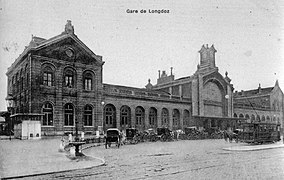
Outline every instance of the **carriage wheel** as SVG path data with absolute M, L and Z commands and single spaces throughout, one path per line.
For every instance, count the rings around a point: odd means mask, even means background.
M 111 142 L 109 142 L 108 146 L 111 147 Z
M 119 149 L 120 145 L 120 140 L 118 138 L 117 142 L 117 146 Z

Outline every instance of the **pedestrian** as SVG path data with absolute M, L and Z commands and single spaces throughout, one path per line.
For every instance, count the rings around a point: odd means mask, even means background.
M 68 138 L 69 142 L 72 142 L 73 138 L 72 139 L 72 134 L 70 132 L 69 136 L 69 140 Z

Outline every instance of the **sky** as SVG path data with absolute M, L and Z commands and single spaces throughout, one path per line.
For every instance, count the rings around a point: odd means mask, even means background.
M 240 1 L 234 0 L 181 0 L 177 1 L 171 0 L 106 0 L 102 1 L 90 0 L 79 1 L 73 0 L 0 0 L 0 81 L 1 85 L 0 98 L 0 111 L 6 110 L 5 98 L 7 94 L 7 69 L 23 51 L 31 40 L 32 35 L 48 39 L 63 32 L 67 20 L 71 20 L 78 38 L 83 42 L 96 54 L 102 56 L 105 63 L 103 67 L 103 83 L 144 88 L 150 78 L 152 84 L 156 84 L 158 76 L 158 70 L 165 70 L 169 75 L 171 66 L 176 79 L 177 78 L 193 75 L 199 62 L 199 51 L 203 44 L 213 45 L 217 51 L 215 61 L 220 73 L 225 77 L 226 70 L 236 91 L 256 89 L 261 83 L 261 87 L 272 87 L 278 79 L 280 87 L 284 92 L 284 15 L 284 2 L 279 0 L 244 0 Z M 149 13 L 154 10 L 165 10 L 165 13 Z M 128 13 L 136 9 L 139 13 Z M 145 9 L 145 13 L 140 12 Z

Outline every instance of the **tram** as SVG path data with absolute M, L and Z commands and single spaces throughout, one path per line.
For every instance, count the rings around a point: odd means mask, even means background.
M 276 142 L 281 140 L 280 135 L 280 124 L 264 123 L 258 122 L 260 123 L 242 123 L 238 132 L 238 138 L 240 142 L 242 142 L 256 144 L 271 143 Z

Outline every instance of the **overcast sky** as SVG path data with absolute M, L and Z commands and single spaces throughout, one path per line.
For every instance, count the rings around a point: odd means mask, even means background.
M 0 110 L 6 110 L 5 98 L 7 94 L 7 78 L 5 74 L 7 69 L 29 43 L 33 34 L 47 39 L 62 33 L 67 20 L 72 20 L 75 30 L 75 34 L 96 54 L 103 56 L 104 65 L 103 76 L 103 82 L 113 84 L 143 88 L 150 78 L 152 84 L 156 84 L 159 70 L 166 70 L 169 75 L 171 66 L 176 78 L 192 75 L 196 70 L 199 59 L 198 52 L 203 44 L 214 45 L 217 51 L 216 56 L 216 63 L 222 76 L 227 70 L 236 91 L 256 89 L 260 83 L 262 87 L 273 87 L 277 78 L 283 91 L 284 88 L 284 64 L 283 60 L 284 54 L 284 20 L 283 16 L 284 4 L 282 0 L 246 0 L 242 1 L 214 0 L 181 0 L 177 1 L 171 0 L 133 0 L 115 1 L 106 0 L 102 1 L 50 0 L 0 0 L 0 41 L 1 45 L 0 54 L 0 81 L 1 85 L 0 98 Z M 149 10 L 163 10 L 169 10 L 169 13 L 149 13 Z M 138 10 L 138 13 L 127 13 L 127 9 Z M 147 13 L 139 13 L 143 8 Z

